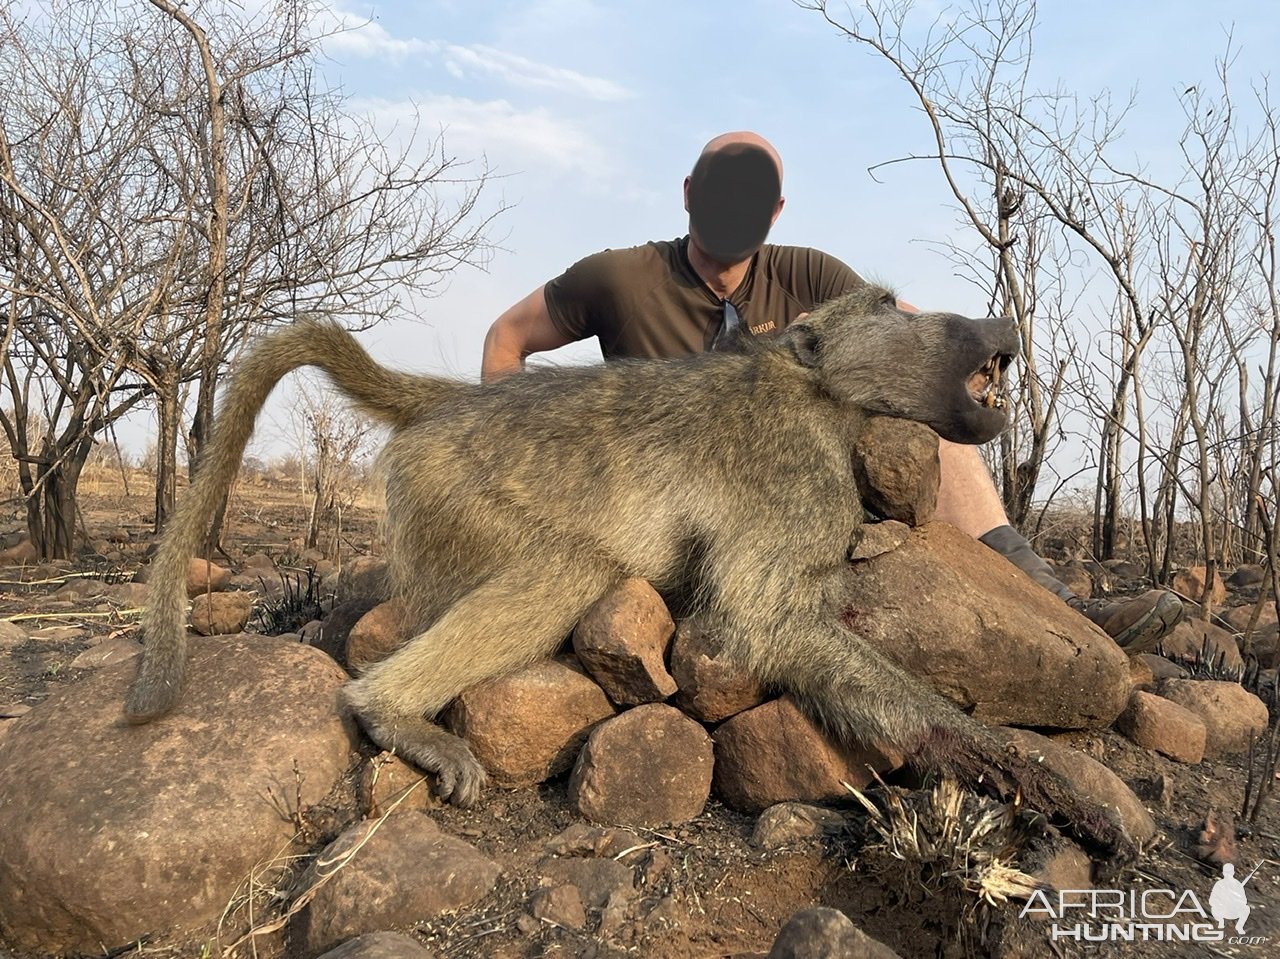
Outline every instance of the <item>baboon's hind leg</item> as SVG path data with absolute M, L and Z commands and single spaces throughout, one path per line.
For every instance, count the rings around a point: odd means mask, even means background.
M 549 562 L 536 568 L 524 567 L 499 573 L 451 606 L 427 631 L 417 636 L 385 660 L 375 664 L 346 688 L 346 700 L 371 739 L 421 768 L 438 774 L 440 795 L 457 805 L 468 806 L 478 798 L 486 774 L 465 742 L 431 722 L 458 694 L 480 682 L 510 673 L 551 654 L 594 601 L 618 578 L 606 563 Z

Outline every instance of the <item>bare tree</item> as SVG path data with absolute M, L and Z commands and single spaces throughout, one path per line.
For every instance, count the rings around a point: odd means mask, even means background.
M 1196 511 L 1201 555 L 1210 566 L 1223 561 L 1234 525 L 1257 527 L 1255 502 L 1266 447 L 1253 445 L 1267 433 L 1275 413 L 1275 277 L 1272 261 L 1277 154 L 1275 116 L 1261 86 L 1258 96 L 1265 133 L 1251 138 L 1241 132 L 1227 85 L 1232 46 L 1217 65 L 1221 92 L 1211 99 L 1192 85 L 1182 96 L 1187 115 L 1179 169 L 1162 180 L 1116 162 L 1120 125 L 1133 101 L 1116 103 L 1105 90 L 1085 98 L 1056 89 L 1036 91 L 1027 78 L 1037 11 L 1034 0 L 972 0 L 925 14 L 909 0 L 869 0 L 834 14 L 825 0 L 798 0 L 886 62 L 905 82 L 926 117 L 934 149 L 902 158 L 935 162 L 973 234 L 991 254 L 992 304 L 1018 318 L 1028 355 L 1034 361 L 1036 320 L 1066 323 L 1067 316 L 1046 317 L 1034 293 L 1064 282 L 1076 283 L 1074 291 L 1059 291 L 1058 304 L 1082 304 L 1085 290 L 1103 309 L 1082 308 L 1072 322 L 1104 348 L 1079 374 L 1106 390 L 1083 389 L 1081 379 L 1065 386 L 1070 364 L 1055 363 L 1047 377 L 1030 365 L 1023 375 L 1020 422 L 1001 450 L 1003 490 L 1011 518 L 1025 520 L 1059 397 L 1069 392 L 1097 419 L 1093 551 L 1101 560 L 1116 555 L 1125 497 L 1135 489 L 1147 542 L 1167 545 L 1161 565 L 1150 551 L 1152 577 L 1168 573 L 1174 519 L 1185 506 Z M 1267 345 L 1259 417 L 1246 371 L 1264 337 Z M 1083 255 L 1093 270 L 1070 276 L 1065 266 Z M 1247 476 L 1247 491 L 1233 493 L 1228 470 Z M 1225 402 L 1234 375 L 1238 411 Z M 1153 496 L 1147 473 L 1153 467 L 1160 474 Z M 1026 432 L 1026 459 L 1018 451 L 1020 430 Z M 1048 393 L 1047 403 L 1036 396 L 1037 383 Z M 1243 521 L 1231 519 L 1237 502 Z
M 361 471 L 372 451 L 378 430 L 371 421 L 348 408 L 331 392 L 300 385 L 298 391 L 299 403 L 296 410 L 298 433 L 305 445 L 301 452 L 310 463 L 310 506 L 306 547 L 320 549 L 323 536 L 325 554 L 336 561 L 339 557 L 342 515 L 356 500 L 362 487 Z
M 219 374 L 253 329 L 304 313 L 337 315 L 363 326 L 406 312 L 412 297 L 431 294 L 455 267 L 484 261 L 490 217 L 477 207 L 487 171 L 457 162 L 441 140 L 376 130 L 371 121 L 349 114 L 343 97 L 322 87 L 314 68 L 318 37 L 311 4 L 289 0 L 252 14 L 224 4 L 119 1 L 102 7 L 58 0 L 23 20 L 0 11 L 0 69 L 15 81 L 0 88 L 0 239 L 10 254 L 0 266 L 0 295 L 6 321 L 7 371 L 12 384 L 45 382 L 59 362 L 82 372 L 53 380 L 66 397 L 49 405 L 55 441 L 47 457 L 11 416 L 6 432 L 14 455 L 30 465 L 31 526 L 36 539 L 44 474 L 85 454 L 93 435 L 141 402 L 153 398 L 158 412 L 156 527 L 172 508 L 184 392 L 193 387 L 196 411 L 188 446 L 195 467 L 205 441 Z M 49 541 L 48 556 L 70 549 L 65 531 Z M 74 497 L 74 475 L 63 474 L 56 495 Z M 74 397 L 98 397 L 97 404 L 78 413 Z

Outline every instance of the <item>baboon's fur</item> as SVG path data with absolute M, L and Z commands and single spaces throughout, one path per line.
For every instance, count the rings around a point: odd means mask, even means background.
M 1011 794 L 1019 789 L 1033 808 L 1070 817 L 1083 837 L 1114 852 L 1128 843 L 1112 818 L 1074 799 L 1069 786 L 1010 755 L 990 733 L 877 652 L 841 621 L 848 549 L 863 517 L 850 452 L 868 411 L 922 420 L 953 442 L 986 442 L 1004 426 L 1004 411 L 974 401 L 969 378 L 995 356 L 1003 366 L 1018 349 L 1012 324 L 939 313 L 904 314 L 887 291 L 870 288 L 827 303 L 781 335 L 742 352 L 527 372 L 492 384 L 471 384 L 390 371 L 374 363 L 347 332 L 332 323 L 301 322 L 262 341 L 241 363 L 222 406 L 211 446 L 191 488 L 169 524 L 154 562 L 143 657 L 125 709 L 133 721 L 145 721 L 174 707 L 185 677 L 184 579 L 190 558 L 233 477 L 265 397 L 286 373 L 304 365 L 318 366 L 364 411 L 393 427 L 385 453 L 388 550 L 393 581 L 424 631 L 347 686 L 347 701 L 373 741 L 440 775 L 440 791 L 463 805 L 475 800 L 485 776 L 466 745 L 431 721 L 466 688 L 551 654 L 591 604 L 625 576 L 693 595 L 725 640 L 727 654 L 771 686 L 785 689 L 835 736 L 896 746 L 918 764 Z

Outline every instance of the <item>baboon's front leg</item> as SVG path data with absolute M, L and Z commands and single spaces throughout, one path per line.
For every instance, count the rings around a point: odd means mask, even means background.
M 440 795 L 463 807 L 475 801 L 485 781 L 485 772 L 466 743 L 431 722 L 458 694 L 482 682 L 508 674 L 553 653 L 589 606 L 605 592 L 617 575 L 606 562 L 592 562 L 592 556 L 559 557 L 551 553 L 540 557 L 538 565 L 499 572 L 449 608 L 433 625 L 346 687 L 345 698 L 372 740 L 423 769 L 438 773 Z
M 1019 793 L 1032 809 L 1068 820 L 1080 839 L 1106 858 L 1124 860 L 1134 855 L 1133 843 L 1110 811 L 1080 798 L 1066 781 L 1012 753 L 988 728 L 975 721 L 888 658 L 840 620 L 843 567 L 826 574 L 812 573 L 793 576 L 788 584 L 758 580 L 749 586 L 745 577 L 720 593 L 729 602 L 721 612 L 730 635 L 727 650 L 765 682 L 788 691 L 811 717 L 841 739 L 897 749 L 921 770 L 953 775 L 970 788 L 992 790 L 1007 800 Z M 765 580 L 777 579 L 772 570 L 805 567 L 769 562 Z

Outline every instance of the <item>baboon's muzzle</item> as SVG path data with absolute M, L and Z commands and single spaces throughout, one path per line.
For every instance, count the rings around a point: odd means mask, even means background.
M 1017 328 L 1010 317 L 975 319 L 952 314 L 946 317 L 946 341 L 950 346 L 939 381 L 943 386 L 944 405 L 933 428 L 944 438 L 959 443 L 984 443 L 998 435 L 1007 424 L 1007 368 L 1019 352 L 1020 344 Z

